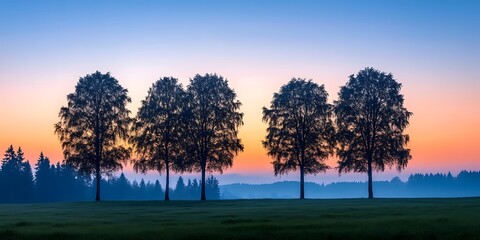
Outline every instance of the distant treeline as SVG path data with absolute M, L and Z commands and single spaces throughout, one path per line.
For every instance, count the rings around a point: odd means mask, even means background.
M 412 174 L 406 182 L 401 181 L 398 177 L 394 177 L 391 181 L 376 181 L 372 183 L 376 189 L 377 197 L 392 198 L 452 197 L 473 197 L 480 196 L 480 171 L 461 171 L 455 178 L 451 173 L 445 174 L 438 173 L 434 174 Z M 299 182 L 293 181 L 285 181 L 268 184 L 231 184 L 221 186 L 222 198 L 227 199 L 284 198 L 297 198 L 299 192 L 298 188 Z M 328 184 L 319 184 L 308 182 L 305 185 L 307 198 L 365 198 L 369 196 L 365 190 L 367 182 L 339 182 Z
M 20 147 L 16 152 L 11 145 L 5 153 L 0 167 L 0 203 L 50 202 L 71 201 L 92 201 L 91 197 L 95 192 L 95 181 L 89 175 L 83 175 L 72 166 L 64 163 L 51 164 L 48 158 L 41 154 L 34 167 L 36 173 L 33 173 L 30 163 L 24 157 L 24 153 Z M 405 183 L 396 177 L 389 181 L 378 181 L 373 183 L 377 190 L 377 197 L 463 197 L 480 196 L 480 171 L 461 171 L 456 177 L 451 174 L 412 174 Z M 215 177 L 211 176 L 206 179 L 206 193 L 208 199 L 283 198 L 297 198 L 299 193 L 299 182 L 292 181 L 267 184 L 232 184 L 221 186 Z M 154 182 L 136 181 L 130 182 L 123 173 L 119 177 L 111 176 L 101 181 L 101 186 L 105 200 L 163 200 L 164 190 L 158 180 Z M 338 182 L 325 185 L 309 182 L 305 184 L 307 198 L 358 198 L 367 197 L 366 182 Z M 172 200 L 199 200 L 199 194 L 201 190 L 201 181 L 194 179 L 185 180 L 180 176 L 174 188 L 170 190 Z
M 16 152 L 11 145 L 7 150 L 1 163 L 0 174 L 0 203 L 7 203 L 50 202 L 71 201 L 92 201 L 91 197 L 95 192 L 95 185 L 93 179 L 89 176 L 80 174 L 75 168 L 70 165 L 63 163 L 51 164 L 48 158 L 41 154 L 35 166 L 35 174 L 33 174 L 32 168 L 29 162 L 24 157 L 24 153 L 20 147 Z M 164 190 L 158 180 L 153 183 L 149 181 L 147 183 L 142 179 L 139 183 L 135 180 L 131 183 L 123 173 L 118 177 L 111 176 L 107 179 L 102 179 L 101 184 L 104 194 L 105 200 L 163 200 Z M 192 180 L 188 179 L 186 184 L 181 176 L 177 182 L 175 190 L 171 189 L 171 198 L 175 200 L 199 200 L 200 182 L 196 179 Z M 206 179 L 206 192 L 208 199 L 219 199 L 220 195 L 219 182 L 215 177 L 211 176 Z
M 112 177 L 107 180 L 102 180 L 101 186 L 103 190 L 103 195 L 105 200 L 164 200 L 164 190 L 157 179 L 154 184 L 149 181 L 147 183 L 142 179 L 139 184 L 135 179 L 132 183 L 122 174 L 118 177 Z M 170 189 L 170 198 L 173 200 L 199 200 L 199 194 L 201 190 L 200 185 L 201 181 L 196 179 L 188 179 L 186 184 L 182 176 L 180 176 L 176 184 L 175 189 Z M 220 189 L 218 180 L 211 175 L 206 181 L 206 190 L 207 198 L 211 200 L 216 200 L 220 199 Z M 91 200 L 91 195 L 95 190 L 93 184 L 89 189 L 91 192 L 86 196 L 85 200 L 87 201 Z

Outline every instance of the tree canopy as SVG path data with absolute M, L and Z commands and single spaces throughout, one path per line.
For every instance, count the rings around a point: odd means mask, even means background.
M 399 171 L 405 167 L 411 157 L 410 150 L 406 148 L 410 136 L 403 133 L 409 123 L 409 119 L 412 114 L 404 106 L 404 97 L 400 92 L 402 85 L 396 81 L 391 73 L 387 74 L 372 68 L 366 68 L 355 75 L 351 75 L 346 85 L 341 87 L 338 100 L 333 104 L 336 118 L 338 147 L 336 152 L 339 158 L 338 165 L 339 172 L 367 172 L 369 180 L 369 189 L 368 194 L 369 198 L 373 198 L 372 179 L 372 170 L 384 171 L 386 166 L 395 166 Z
M 166 171 L 166 177 L 165 200 L 169 200 L 169 172 L 171 168 L 176 171 L 182 170 L 181 161 L 183 161 L 184 151 L 182 142 L 183 138 L 182 133 L 185 128 L 185 123 L 182 117 L 182 111 L 184 107 L 185 97 L 185 92 L 182 87 L 174 77 L 164 77 L 153 84 L 149 90 L 146 99 L 143 100 L 132 129 L 133 133 L 132 142 L 138 154 L 138 158 L 134 162 L 134 169 L 143 173 L 149 170 L 155 170 L 161 173 Z
M 236 93 L 228 85 L 228 81 L 222 77 L 215 74 L 207 74 L 203 76 L 197 74 L 191 81 L 187 89 L 187 99 L 184 114 L 186 123 L 184 127 L 186 132 L 185 138 L 187 143 L 186 148 L 187 155 L 189 162 L 190 170 L 197 171 L 201 171 L 202 175 L 201 190 L 201 200 L 206 200 L 205 189 L 205 172 L 223 172 L 224 169 L 232 166 L 234 157 L 239 151 L 243 151 L 243 145 L 237 136 L 239 126 L 243 124 L 243 114 L 239 110 L 242 103 L 236 99 Z
M 331 117 L 332 113 L 332 105 L 327 103 L 328 94 L 325 90 L 323 85 L 319 85 L 309 80 L 294 78 L 286 84 L 282 86 L 279 92 L 274 94 L 270 108 L 263 107 L 263 121 L 268 122 L 267 134 L 263 142 L 263 146 L 268 150 L 268 155 L 274 158 L 273 164 L 275 175 L 283 174 L 300 169 L 300 198 L 304 199 L 304 175 L 322 172 L 329 168 L 325 162 L 329 155 L 333 154 L 335 131 Z
M 71 164 L 82 172 L 89 174 L 95 173 L 97 184 L 96 200 L 100 202 L 100 182 L 102 173 L 109 174 L 122 168 L 121 162 L 127 160 L 130 156 L 130 149 L 121 143 L 128 138 L 129 132 L 129 126 L 131 122 L 130 113 L 126 106 L 131 100 L 128 96 L 128 90 L 123 88 L 114 77 L 108 73 L 104 74 L 98 72 L 81 77 L 75 88 L 75 92 L 67 96 L 67 106 L 61 108 L 59 114 L 60 120 L 55 126 L 55 132 L 59 137 L 62 144 L 63 153 L 67 164 Z

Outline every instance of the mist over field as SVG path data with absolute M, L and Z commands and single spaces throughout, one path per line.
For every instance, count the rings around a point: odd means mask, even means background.
M 375 194 L 378 198 L 427 198 L 470 197 L 476 197 L 480 196 L 480 172 L 462 172 L 456 177 L 440 174 L 416 174 L 411 176 L 407 182 L 403 182 L 398 178 L 394 178 L 390 181 L 377 181 L 373 182 Z M 299 182 L 293 181 L 285 181 L 268 184 L 229 184 L 220 186 L 222 199 L 261 199 L 265 198 L 280 199 L 298 198 L 299 194 Z M 327 184 L 322 184 L 307 182 L 305 184 L 305 198 L 366 198 L 368 193 L 364 190 L 368 187 L 366 182 L 338 182 Z

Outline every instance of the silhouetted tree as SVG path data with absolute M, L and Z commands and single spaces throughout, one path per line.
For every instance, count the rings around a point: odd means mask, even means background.
M 117 181 L 117 187 L 118 195 L 122 197 L 121 200 L 128 199 L 130 196 L 131 198 L 132 191 L 132 187 L 129 181 L 125 176 L 123 172 L 122 172 Z
M 288 173 L 290 171 L 300 170 L 300 199 L 304 199 L 304 175 L 322 172 L 329 168 L 325 163 L 325 161 L 329 155 L 333 154 L 335 132 L 331 118 L 332 112 L 332 105 L 327 103 L 328 94 L 325 90 L 323 85 L 319 85 L 309 80 L 293 78 L 288 84 L 282 86 L 279 93 L 274 94 L 270 109 L 263 107 L 263 121 L 268 122 L 267 134 L 263 142 L 263 146 L 268 150 L 268 154 L 274 158 L 273 164 L 275 175 Z
M 185 180 L 182 176 L 179 177 L 172 195 L 172 199 L 179 200 L 198 200 L 198 195 L 201 190 L 201 182 L 196 179 L 189 179 Z M 211 175 L 206 179 L 206 195 L 207 199 L 212 200 L 216 200 L 220 199 L 220 192 L 219 181 Z
M 141 199 L 145 199 L 146 195 L 146 184 L 143 178 L 142 178 L 139 185 L 139 190 L 138 197 Z
M 140 199 L 138 198 L 139 194 L 139 190 L 140 188 L 137 180 L 134 180 L 132 183 L 132 193 L 133 199 Z
M 129 125 L 131 122 L 129 115 L 130 111 L 126 108 L 126 104 L 131 101 L 127 94 L 128 90 L 123 88 L 109 73 L 103 74 L 97 71 L 80 79 L 75 88 L 75 92 L 67 96 L 68 104 L 66 107 L 62 107 L 59 114 L 60 120 L 55 126 L 55 131 L 62 143 L 63 152 L 67 163 L 71 164 L 82 172 L 88 174 L 95 173 L 96 183 L 96 201 L 100 201 L 100 189 L 101 173 L 109 174 L 117 170 L 122 168 L 121 162 L 127 160 L 130 155 L 130 149 L 118 143 L 126 139 L 129 132 Z
M 201 188 L 198 180 L 197 179 L 193 179 L 191 182 L 190 197 L 191 200 L 195 200 L 198 199 L 198 196 L 201 191 Z M 206 197 L 208 197 L 208 191 L 207 193 L 208 187 L 206 184 Z
M 44 156 L 43 152 L 41 152 L 38 160 L 35 166 L 35 188 L 36 192 L 37 200 L 42 202 L 50 200 L 55 193 L 53 186 L 55 184 L 54 171 L 54 166 L 51 165 L 48 157 Z M 52 169 L 53 166 L 53 171 Z
M 157 181 L 156 179 L 155 183 L 152 195 L 153 195 L 153 199 L 157 199 L 159 200 L 163 194 L 163 190 L 161 185 L 158 179 Z
M 175 199 L 185 199 L 186 195 L 186 187 L 183 178 L 180 176 L 177 181 L 174 193 Z
M 57 170 L 57 178 L 58 184 L 56 184 L 57 190 L 60 197 L 56 200 L 61 201 L 71 201 L 77 199 L 83 199 L 86 194 L 88 186 L 88 180 L 82 172 L 78 172 L 72 164 L 65 161 L 62 164 L 58 163 L 56 168 Z
M 219 181 L 213 175 L 209 175 L 211 176 L 207 178 L 206 184 L 207 188 L 206 192 L 207 196 L 208 199 L 217 200 L 221 199 L 220 198 L 220 194 Z
M 412 114 L 403 106 L 404 98 L 400 92 L 402 85 L 395 80 L 392 75 L 381 72 L 373 68 L 366 68 L 356 75 L 351 75 L 346 85 L 341 88 L 338 99 L 335 103 L 336 124 L 338 129 L 337 139 L 338 143 L 337 154 L 339 158 L 338 165 L 339 172 L 366 172 L 368 176 L 368 197 L 373 199 L 372 178 L 372 170 L 384 171 L 385 167 L 396 165 L 399 171 L 405 167 L 411 157 L 410 150 L 405 148 L 409 140 L 409 136 L 403 133 L 409 123 L 409 119 Z
M 29 202 L 33 202 L 34 200 L 34 181 L 32 169 L 30 164 L 28 160 L 22 160 L 22 170 L 21 174 L 22 178 L 21 179 L 24 191 L 22 196 L 21 196 L 25 201 Z M 23 159 L 23 155 L 22 153 L 22 157 Z
M 149 90 L 146 98 L 139 109 L 135 123 L 132 128 L 134 133 L 132 139 L 132 141 L 139 156 L 134 162 L 134 169 L 143 173 L 149 170 L 155 170 L 161 173 L 165 171 L 166 175 L 166 179 L 165 200 L 169 200 L 169 169 L 178 170 L 177 164 L 182 157 L 183 149 L 181 144 L 182 138 L 181 131 L 185 128 L 185 124 L 182 120 L 182 108 L 185 97 L 185 93 L 181 85 L 177 83 L 177 79 L 170 77 L 164 77 L 153 84 Z
M 0 201 L 7 202 L 33 202 L 33 189 L 34 185 L 31 167 L 28 161 L 24 159 L 24 154 L 21 148 L 18 148 L 17 152 L 15 152 L 12 144 L 6 151 L 1 165 L 0 180 Z
M 188 145 L 186 151 L 193 171 L 201 171 L 202 176 L 201 187 L 201 200 L 206 200 L 205 187 L 205 177 L 206 171 L 211 172 L 217 171 L 222 173 L 224 168 L 232 166 L 234 156 L 240 151 L 244 151 L 240 140 L 237 136 L 239 126 L 243 124 L 242 119 L 244 114 L 238 111 L 241 105 L 240 101 L 236 100 L 236 93 L 228 85 L 228 81 L 222 77 L 215 74 L 207 74 L 204 76 L 197 75 L 191 80 L 187 90 L 187 100 L 185 112 L 185 127 L 186 133 L 185 138 Z
M 66 184 L 62 178 L 62 172 L 60 162 L 55 165 L 51 164 L 48 157 L 44 156 L 41 152 L 39 158 L 35 166 L 35 195 L 36 201 L 43 202 L 53 202 L 57 201 L 68 200 L 66 196 L 70 196 L 68 192 L 64 192 L 65 189 L 70 189 L 74 186 L 64 186 Z
M 12 202 L 15 200 L 13 184 L 14 185 L 16 180 L 18 181 L 21 165 L 18 161 L 15 151 L 12 145 L 10 145 L 5 152 L 4 157 L 2 160 L 2 163 L 0 175 L 0 186 L 1 186 L 0 190 L 2 193 L 0 196 L 2 202 Z
M 194 200 L 198 199 L 198 196 L 200 192 L 200 186 L 197 180 L 198 179 L 192 179 L 194 180 L 188 179 L 185 188 L 185 193 L 183 197 L 186 200 Z M 208 185 L 206 185 L 206 190 L 209 190 L 208 189 Z M 206 192 L 207 198 L 208 196 L 208 191 Z

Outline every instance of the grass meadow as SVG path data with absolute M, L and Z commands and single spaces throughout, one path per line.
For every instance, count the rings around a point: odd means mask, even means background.
M 480 239 L 480 198 L 456 198 L 454 199 L 386 199 L 286 200 L 265 200 L 191 201 L 99 202 L 58 203 L 40 204 L 0 204 L 0 239 L 190 239 L 352 239 Z

